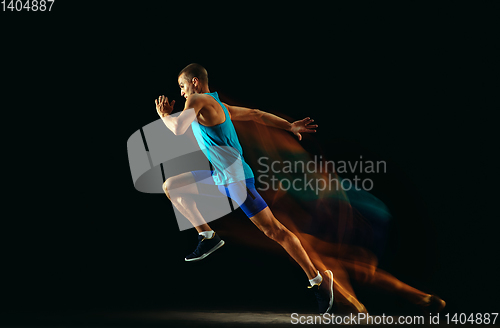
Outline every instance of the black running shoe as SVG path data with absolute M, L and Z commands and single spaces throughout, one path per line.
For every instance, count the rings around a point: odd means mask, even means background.
M 332 308 L 334 303 L 333 282 L 333 275 L 332 271 L 328 270 L 323 273 L 322 277 L 323 279 L 320 285 L 309 286 L 308 288 L 310 288 L 314 291 L 318 304 L 319 313 L 321 314 L 328 313 Z
M 224 245 L 225 243 L 215 232 L 213 237 L 209 239 L 204 237 L 200 235 L 198 237 L 199 242 L 197 247 L 194 252 L 187 256 L 186 255 L 185 261 L 198 261 L 203 259 Z

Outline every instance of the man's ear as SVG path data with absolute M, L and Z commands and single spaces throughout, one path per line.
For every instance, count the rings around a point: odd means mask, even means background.
M 199 81 L 200 80 L 196 77 L 193 77 L 192 80 L 193 85 L 196 87 Z

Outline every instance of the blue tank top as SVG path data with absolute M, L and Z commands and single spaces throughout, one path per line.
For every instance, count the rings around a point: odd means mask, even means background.
M 214 171 L 213 178 L 216 185 L 223 185 L 255 177 L 252 171 L 243 158 L 243 152 L 240 144 L 233 124 L 229 116 L 229 112 L 219 99 L 217 92 L 205 93 L 211 96 L 221 105 L 225 115 L 225 121 L 217 125 L 208 127 L 201 124 L 196 120 L 191 123 L 193 132 L 198 144 L 212 165 Z

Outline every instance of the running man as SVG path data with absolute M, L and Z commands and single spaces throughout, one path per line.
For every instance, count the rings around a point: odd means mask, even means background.
M 197 187 L 197 183 L 208 183 L 218 187 L 221 197 L 231 197 L 241 208 L 253 223 L 268 237 L 280 244 L 285 250 L 303 269 L 317 298 L 320 314 L 331 311 L 334 299 L 333 290 L 333 274 L 330 270 L 320 273 L 313 264 L 297 236 L 280 223 L 255 188 L 254 174 L 244 159 L 242 150 L 232 121 L 257 121 L 271 127 L 275 127 L 291 132 L 301 140 L 301 133 L 312 133 L 317 127 L 309 117 L 291 123 L 284 119 L 269 113 L 258 110 L 228 105 L 219 100 L 217 92 L 209 91 L 207 70 L 198 64 L 189 64 L 178 74 L 178 82 L 182 96 L 186 98 L 184 111 L 177 117 L 171 116 L 175 100 L 169 103 L 168 98 L 161 96 L 155 100 L 157 112 L 167 127 L 176 135 L 183 134 L 191 126 L 197 141 L 212 165 L 214 171 L 192 171 L 168 178 L 163 185 L 164 192 L 178 210 L 191 222 L 198 232 L 198 245 L 194 252 L 186 257 L 186 261 L 200 261 L 224 245 L 224 241 L 206 223 L 198 209 L 192 195 L 202 194 Z M 232 170 L 235 166 L 242 169 Z

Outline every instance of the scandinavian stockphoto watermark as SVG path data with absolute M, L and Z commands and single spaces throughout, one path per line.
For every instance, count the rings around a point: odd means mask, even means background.
M 132 181 L 136 190 L 145 193 L 165 193 L 167 189 L 169 197 L 174 201 L 189 199 L 196 201 L 196 205 L 203 219 L 207 223 L 222 217 L 239 208 L 239 204 L 218 188 L 213 179 L 239 181 L 245 179 L 245 172 L 240 150 L 227 146 L 208 146 L 196 141 L 194 133 L 199 129 L 196 120 L 190 129 L 180 136 L 167 129 L 160 118 L 134 132 L 127 141 L 127 148 Z M 314 156 L 314 160 L 273 161 L 268 157 L 259 157 L 257 166 L 253 168 L 258 185 L 258 190 L 293 190 L 299 193 L 308 192 L 318 194 L 325 190 L 372 190 L 374 181 L 366 176 L 370 173 L 385 173 L 387 169 L 384 161 L 373 162 L 362 158 L 356 161 L 331 161 L 323 160 L 322 156 Z M 169 179 L 183 173 L 196 171 L 209 173 L 198 175 L 199 179 L 189 179 L 187 184 L 168 184 Z M 194 226 L 177 207 L 173 206 L 174 213 L 180 230 L 190 229 Z M 235 191 L 244 200 L 247 192 L 244 184 Z M 175 113 L 171 117 L 177 117 L 181 113 Z M 337 174 L 344 175 L 341 179 Z
M 259 168 L 257 169 L 258 175 L 257 179 L 261 186 L 257 189 L 264 191 L 271 190 L 275 191 L 282 190 L 286 191 L 290 190 L 299 191 L 314 191 L 318 196 L 321 191 L 340 190 L 354 190 L 358 191 L 362 190 L 369 191 L 373 189 L 374 183 L 372 179 L 366 177 L 362 178 L 358 177 L 358 173 L 364 175 L 371 173 L 386 173 L 387 169 L 387 165 L 385 161 L 379 161 L 363 160 L 362 154 L 357 161 L 341 161 L 323 160 L 322 156 L 315 155 L 313 160 L 305 161 L 298 160 L 294 161 L 270 161 L 269 157 L 260 157 L 258 160 Z M 353 178 L 340 178 L 337 174 L 355 174 Z

